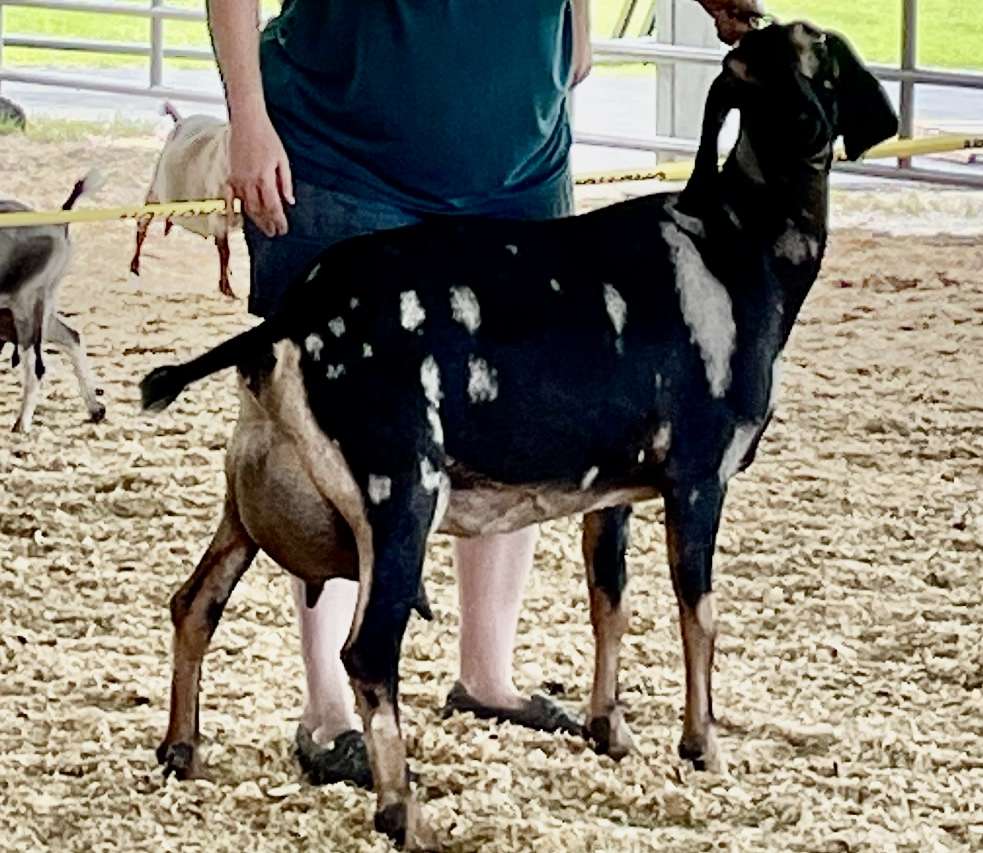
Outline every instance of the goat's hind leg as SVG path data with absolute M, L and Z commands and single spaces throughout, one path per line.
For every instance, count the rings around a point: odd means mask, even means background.
M 627 579 L 625 553 L 627 548 L 630 507 L 614 507 L 585 515 L 583 521 L 583 550 L 589 589 L 591 619 L 595 642 L 595 662 L 594 679 L 586 728 L 597 752 L 619 759 L 628 754 L 634 747 L 631 733 L 618 700 L 618 678 L 620 643 L 628 625 L 628 607 L 625 594 Z
M 56 314 L 49 319 L 44 338 L 54 344 L 69 356 L 77 379 L 82 397 L 92 421 L 97 423 L 103 420 L 106 411 L 105 406 L 96 398 L 102 393 L 95 386 L 80 335 Z
M 231 498 L 227 498 L 222 518 L 217 531 L 193 573 L 171 599 L 170 607 L 174 628 L 173 667 L 169 723 L 166 735 L 157 750 L 157 760 L 165 767 L 165 774 L 173 772 L 181 779 L 194 778 L 204 775 L 197 749 L 199 734 L 199 690 L 202 662 L 210 641 L 233 589 L 256 555 L 258 548 L 246 531 Z
M 230 298 L 235 298 L 235 294 L 229 282 L 229 268 L 230 252 L 228 238 L 226 232 L 221 234 L 217 234 L 214 238 L 219 257 L 220 276 L 219 281 L 219 289 L 222 294 Z

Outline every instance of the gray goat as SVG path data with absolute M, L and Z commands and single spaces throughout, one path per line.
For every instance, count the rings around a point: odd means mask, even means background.
M 105 407 L 97 398 L 102 392 L 95 389 L 80 335 L 59 316 L 56 309 L 57 290 L 70 259 L 71 245 L 66 224 L 0 228 L 0 351 L 8 341 L 14 344 L 13 366 L 23 361 L 24 391 L 21 409 L 13 428 L 15 432 L 29 432 L 40 392 L 40 381 L 45 371 L 42 355 L 42 344 L 48 342 L 68 353 L 79 383 L 82 397 L 92 421 L 101 421 L 105 415 Z M 69 211 L 81 196 L 95 192 L 101 184 L 101 178 L 95 171 L 76 183 L 61 208 Z M 0 200 L 0 213 L 27 212 L 31 208 L 14 200 Z

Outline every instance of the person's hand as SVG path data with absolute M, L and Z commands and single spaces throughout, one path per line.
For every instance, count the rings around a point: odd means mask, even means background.
M 244 211 L 263 232 L 268 237 L 287 234 L 288 226 L 283 203 L 294 204 L 291 170 L 285 150 L 266 113 L 258 116 L 243 117 L 231 123 L 230 150 L 229 202 L 235 198 L 241 199 Z
M 712 15 L 715 21 L 718 36 L 725 44 L 734 44 L 744 35 L 753 28 L 755 21 L 764 14 L 760 0 L 698 0 L 707 12 Z

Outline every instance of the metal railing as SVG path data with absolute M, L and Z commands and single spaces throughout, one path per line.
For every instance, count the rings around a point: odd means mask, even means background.
M 206 16 L 203 11 L 167 5 L 163 0 L 144 0 L 145 5 L 107 0 L 92 3 L 85 0 L 0 0 L 0 85 L 6 81 L 110 93 L 220 104 L 225 101 L 220 92 L 168 87 L 163 83 L 165 59 L 196 60 L 211 64 L 215 57 L 210 49 L 186 47 L 166 47 L 164 25 L 167 20 L 206 23 Z M 148 42 L 140 43 L 64 39 L 4 33 L 4 7 L 25 7 L 70 12 L 83 12 L 134 17 L 146 19 L 149 25 Z M 148 85 L 109 80 L 96 76 L 10 68 L 3 66 L 3 51 L 5 46 L 60 51 L 141 57 L 148 60 Z
M 165 86 L 163 76 L 166 58 L 214 62 L 211 49 L 165 46 L 164 25 L 167 20 L 205 23 L 206 17 L 202 11 L 166 5 L 165 0 L 145 0 L 145 5 L 106 0 L 0 0 L 0 83 L 7 81 L 121 94 L 210 103 L 223 103 L 221 93 Z M 54 38 L 4 33 L 4 8 L 10 6 L 140 17 L 149 21 L 149 39 L 147 43 L 112 42 Z M 964 71 L 946 71 L 919 68 L 916 61 L 917 31 L 917 0 L 902 0 L 902 58 L 899 66 L 879 65 L 870 66 L 882 81 L 900 83 L 900 134 L 904 139 L 913 137 L 917 85 L 928 85 L 967 88 L 983 92 L 983 74 Z M 148 83 L 144 85 L 76 74 L 6 68 L 3 63 L 3 46 L 142 57 L 148 59 Z M 598 62 L 620 63 L 720 65 L 723 50 L 661 43 L 650 37 L 595 39 L 592 45 Z M 983 187 L 983 176 L 916 167 L 907 158 L 894 167 L 871 164 L 838 164 L 836 168 L 865 175 Z M 579 132 L 574 139 L 580 144 L 663 153 L 692 155 L 697 147 L 697 139 L 668 136 L 640 138 Z

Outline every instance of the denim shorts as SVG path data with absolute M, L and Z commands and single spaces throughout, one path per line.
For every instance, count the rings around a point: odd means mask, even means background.
M 275 311 L 289 285 L 305 276 L 318 256 L 334 243 L 367 233 L 414 224 L 420 221 L 420 216 L 381 201 L 356 197 L 327 187 L 294 180 L 295 205 L 286 207 L 288 231 L 286 235 L 268 238 L 247 217 L 243 226 L 250 259 L 250 276 L 249 313 L 266 318 Z M 572 181 L 567 177 L 555 184 L 552 193 L 534 198 L 525 193 L 514 209 L 498 213 L 503 218 L 530 219 L 547 219 L 571 215 L 573 211 Z

